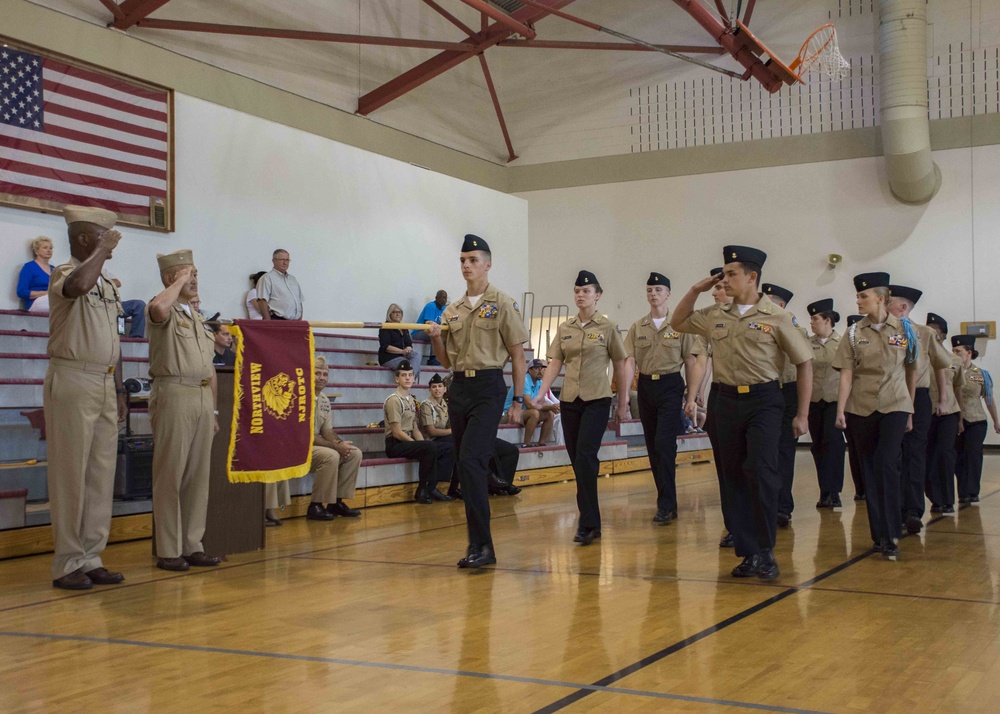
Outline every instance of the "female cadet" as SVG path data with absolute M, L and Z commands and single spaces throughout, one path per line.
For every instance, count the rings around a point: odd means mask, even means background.
M 865 489 L 864 482 L 860 460 L 856 446 L 852 443 L 851 432 L 845 432 L 848 461 L 854 486 L 855 492 L 853 499 L 856 501 L 865 501 Z M 853 325 L 861 321 L 865 316 L 855 314 L 847 316 L 846 323 L 848 330 Z
M 899 549 L 895 541 L 901 534 L 901 452 L 903 435 L 911 426 L 916 379 L 916 339 L 900 319 L 888 312 L 890 276 L 886 273 L 876 272 L 858 275 L 854 278 L 858 309 L 865 317 L 849 329 L 832 362 L 833 368 L 840 371 L 836 423 L 838 428 L 848 430 L 861 460 L 866 496 L 869 523 L 875 550 L 891 561 L 898 559 Z
M 984 400 L 992 418 L 995 432 L 1000 433 L 991 377 L 988 372 L 973 364 L 973 360 L 978 358 L 979 354 L 975 347 L 975 335 L 957 335 L 952 337 L 953 353 L 962 360 L 962 375 L 959 400 L 961 404 L 962 429 L 957 442 L 958 459 L 957 470 L 959 504 L 979 503 L 979 494 L 983 463 L 983 445 L 987 430 L 986 416 L 980 400 Z
M 842 508 L 840 493 L 843 487 L 844 471 L 845 443 L 843 433 L 836 428 L 837 404 L 839 375 L 832 367 L 832 361 L 839 347 L 841 338 L 833 329 L 841 317 L 834 309 L 833 299 L 823 299 L 807 305 L 813 335 L 810 339 L 813 351 L 813 385 L 809 417 L 809 429 L 812 442 L 811 451 L 816 466 L 821 499 L 816 503 L 817 508 Z
M 950 379 L 946 381 L 944 398 L 945 406 L 941 414 L 932 415 L 928 438 L 926 461 L 925 492 L 932 505 L 931 512 L 954 516 L 956 459 L 957 455 L 955 447 L 961 424 L 961 407 L 957 397 L 962 385 L 962 360 L 951 354 L 952 362 L 949 369 Z M 928 312 L 927 325 L 933 330 L 935 341 L 942 343 L 947 336 L 948 324 L 941 316 Z M 932 404 L 939 404 L 940 398 L 937 380 L 931 380 L 929 389 Z
M 543 399 L 565 363 L 566 371 L 560 397 L 562 421 L 566 447 L 575 474 L 580 522 L 574 541 L 587 546 L 601 536 L 601 520 L 598 500 L 597 481 L 599 466 L 598 451 L 607 425 L 611 401 L 611 391 L 607 373 L 609 362 L 613 364 L 619 394 L 628 394 L 629 382 L 625 367 L 627 352 L 615 324 L 598 313 L 597 305 L 603 291 L 596 276 L 589 271 L 580 271 L 575 284 L 574 293 L 578 314 L 558 326 L 556 336 L 548 348 L 548 364 L 534 406 L 543 407 Z M 618 420 L 630 418 L 628 400 L 621 399 L 616 414 Z

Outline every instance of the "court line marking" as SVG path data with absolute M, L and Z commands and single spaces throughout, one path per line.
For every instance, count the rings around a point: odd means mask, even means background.
M 791 587 L 704 630 L 650 655 L 595 682 L 596 685 L 608 686 L 716 633 L 800 592 L 807 591 L 814 585 L 837 574 L 874 554 L 872 549 L 840 564 L 796 586 Z M 533 714 L 552 714 L 590 695 L 592 690 L 582 689 L 537 710 Z M 952 517 L 942 515 L 927 522 L 925 528 L 943 519 Z M 982 501 L 1000 492 L 998 489 L 983 497 Z M 899 540 L 905 539 L 909 535 L 904 533 Z
M 144 648 L 238 656 L 362 667 L 419 673 L 466 677 L 527 684 L 568 688 L 697 703 L 711 704 L 793 714 L 825 714 L 820 711 L 750 703 L 745 702 L 634 689 L 568 682 L 538 678 L 460 670 L 327 657 L 203 646 L 153 642 L 113 638 L 102 638 L 72 635 L 0 631 L 0 637 L 140 647 Z

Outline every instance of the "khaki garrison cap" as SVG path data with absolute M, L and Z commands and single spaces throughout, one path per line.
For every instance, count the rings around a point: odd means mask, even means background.
M 193 256 L 193 252 L 189 249 L 184 249 L 168 254 L 157 254 L 157 262 L 161 273 L 178 266 L 194 265 Z
M 63 215 L 68 225 L 78 222 L 87 222 L 99 225 L 104 228 L 109 230 L 113 228 L 117 220 L 117 215 L 113 212 L 104 209 L 70 205 L 66 205 L 63 209 Z

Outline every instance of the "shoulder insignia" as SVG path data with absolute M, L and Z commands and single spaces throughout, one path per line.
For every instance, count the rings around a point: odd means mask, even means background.
M 792 322 L 793 326 L 798 327 L 799 325 L 795 316 L 796 315 L 792 315 Z
M 516 312 L 520 314 L 520 310 L 517 301 L 513 301 L 513 308 L 515 311 Z

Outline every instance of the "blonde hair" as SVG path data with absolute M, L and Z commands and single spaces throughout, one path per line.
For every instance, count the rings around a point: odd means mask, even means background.
M 871 288 L 871 291 L 880 296 L 884 298 L 884 303 L 886 307 L 891 303 L 892 299 L 891 292 L 889 288 L 884 286 L 879 287 Z
M 394 310 L 398 310 L 402 313 L 403 312 L 402 308 L 397 304 L 391 303 L 387 310 L 385 321 L 387 322 L 391 322 L 390 315 Z
M 33 257 L 37 255 L 37 250 L 41 244 L 46 242 L 50 244 L 50 246 L 54 246 L 52 239 L 46 236 L 38 236 L 31 241 L 30 245 Z
M 325 356 L 321 355 L 316 355 L 314 358 L 314 368 L 328 368 L 328 364 Z

